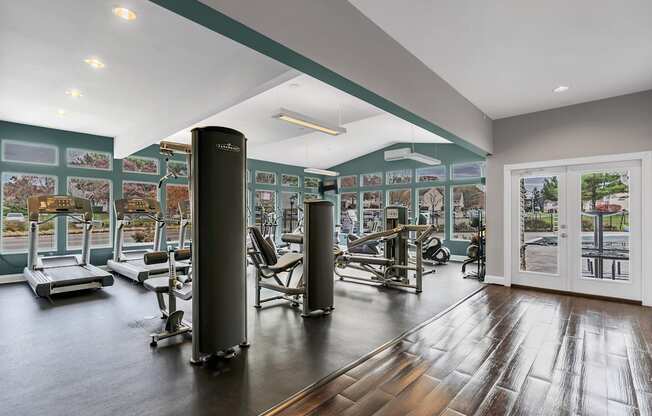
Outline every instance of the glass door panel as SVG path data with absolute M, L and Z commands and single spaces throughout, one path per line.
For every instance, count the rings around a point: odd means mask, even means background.
M 532 272 L 559 275 L 559 175 L 522 176 L 519 181 L 520 210 L 519 223 L 520 230 L 519 237 L 520 246 L 519 255 L 519 266 L 521 272 Z
M 550 289 L 567 290 L 568 284 L 566 277 L 567 240 L 566 211 L 565 199 L 566 193 L 566 168 L 561 168 L 516 172 L 512 178 L 512 279 L 514 283 Z
M 641 300 L 641 191 L 640 162 L 624 162 L 599 165 L 580 166 L 569 168 L 569 211 L 573 213 L 569 226 L 570 262 L 569 277 L 572 291 L 590 294 L 636 300 Z

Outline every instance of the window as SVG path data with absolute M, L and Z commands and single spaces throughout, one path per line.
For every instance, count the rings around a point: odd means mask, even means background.
M 452 179 L 454 180 L 475 179 L 484 177 L 485 162 L 481 161 L 477 162 L 474 162 L 458 164 L 454 164 L 452 167 Z
M 299 176 L 295 175 L 283 174 L 281 174 L 281 185 L 285 187 L 299 187 Z
M 180 184 L 166 184 L 166 210 L 165 215 L 169 218 L 179 219 L 180 217 L 178 206 L 180 202 L 187 201 L 189 200 L 189 190 L 188 185 Z M 166 227 L 166 242 L 178 242 L 179 232 L 180 226 L 177 224 L 168 224 Z M 186 232 L 190 232 L 190 227 L 188 227 Z M 185 238 L 189 238 L 189 236 L 185 236 Z
M 70 148 L 66 152 L 67 166 L 73 168 L 80 168 L 101 170 L 112 171 L 112 153 L 89 150 Z
M 111 232 L 111 221 L 110 216 L 111 208 L 112 185 L 111 180 L 95 178 L 91 178 L 69 177 L 67 181 L 67 191 L 69 195 L 84 198 L 90 200 L 93 212 L 93 227 L 90 242 L 92 247 L 111 247 L 112 243 Z M 67 249 L 72 250 L 82 248 L 83 225 L 68 217 L 67 222 Z
M 264 190 L 255 190 L 255 226 L 260 228 L 262 232 L 275 234 L 275 230 L 262 229 L 264 224 L 272 224 L 276 222 L 276 192 Z
M 343 188 L 353 188 L 357 187 L 357 176 L 355 175 L 350 175 L 348 176 L 344 176 L 340 177 L 340 187 Z
M 28 163 L 30 164 L 58 166 L 58 147 L 50 145 L 7 140 L 2 140 L 2 162 Z
M 477 234 L 477 219 L 481 215 L 484 222 L 485 198 L 485 190 L 483 185 L 474 184 L 472 185 L 461 185 L 452 187 L 452 196 L 451 205 L 453 221 L 452 239 L 463 240 L 471 240 L 473 236 Z
M 187 162 L 174 160 L 168 160 L 167 165 L 167 172 L 172 173 L 178 177 L 188 177 L 188 166 Z
M 397 189 L 395 190 L 391 190 L 387 191 L 387 206 L 404 206 L 411 210 L 411 202 L 412 204 L 411 197 L 412 199 L 411 189 Z
M 362 193 L 362 233 L 371 233 L 381 231 L 384 227 L 383 221 L 382 198 L 382 191 L 367 191 Z
M 404 184 L 408 184 L 412 182 L 412 169 L 405 169 L 403 170 L 390 171 L 386 173 L 386 184 L 389 185 Z
M 305 193 L 304 196 L 304 200 L 305 202 L 312 201 L 320 200 L 321 199 L 320 194 L 316 193 Z
M 313 189 L 319 189 L 320 181 L 320 179 L 316 177 L 304 177 L 304 188 Z
M 436 229 L 434 235 L 442 239 L 445 237 L 445 187 L 430 187 L 428 188 L 418 189 L 418 195 L 419 215 L 418 224 L 430 224 L 434 225 Z
M 251 181 L 251 172 L 248 168 L 246 171 L 246 181 L 248 185 Z
M 358 234 L 358 216 L 357 212 L 358 208 L 358 195 L 354 192 L 343 192 L 340 196 L 340 221 L 342 233 L 347 234 L 351 233 Z
M 361 187 L 375 187 L 382 186 L 382 173 L 371 173 L 367 174 L 363 174 L 361 175 L 360 176 Z
M 272 172 L 260 171 L 256 171 L 255 178 L 255 183 L 258 184 L 275 185 L 276 183 L 276 174 Z
M 27 209 L 27 196 L 50 195 L 57 193 L 57 177 L 43 175 L 12 173 L 2 173 L 2 252 L 6 253 L 15 252 L 26 252 L 28 248 L 28 237 L 29 221 Z M 56 221 L 51 221 L 39 226 L 38 251 L 50 251 L 56 249 Z
M 282 192 L 281 197 L 282 232 L 287 233 L 293 232 L 298 225 L 300 204 L 298 192 Z
M 159 160 L 155 158 L 142 157 L 136 156 L 129 156 L 123 160 L 123 172 L 130 173 L 136 173 L 154 175 L 158 175 L 159 169 Z
M 144 218 L 133 219 L 129 224 L 124 226 L 124 245 L 133 245 L 152 244 L 154 240 L 155 221 Z M 158 193 L 157 184 L 155 183 L 128 181 L 123 181 L 122 192 L 123 198 L 146 198 L 158 200 Z
M 416 182 L 420 183 L 425 182 L 440 182 L 446 180 L 446 165 L 438 165 L 440 166 L 435 166 L 420 168 L 416 169 Z

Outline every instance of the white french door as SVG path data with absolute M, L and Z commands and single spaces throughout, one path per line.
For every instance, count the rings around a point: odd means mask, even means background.
M 641 228 L 641 161 L 596 164 L 512 171 L 511 190 L 512 240 L 511 257 L 511 274 L 513 283 L 528 286 L 636 300 L 641 300 Z

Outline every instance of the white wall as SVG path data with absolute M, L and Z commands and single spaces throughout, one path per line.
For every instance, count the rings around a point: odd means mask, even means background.
M 577 157 L 648 151 L 652 150 L 652 90 L 643 92 L 540 112 L 497 120 L 493 123 L 494 153 L 488 158 L 487 172 L 487 274 L 494 276 L 504 276 L 503 263 L 503 168 L 506 164 L 565 159 Z
M 454 134 L 488 153 L 492 152 L 491 120 L 441 78 L 378 27 L 346 0 L 284 0 L 262 1 L 230 0 L 200 0 L 205 4 L 365 88 L 401 107 Z

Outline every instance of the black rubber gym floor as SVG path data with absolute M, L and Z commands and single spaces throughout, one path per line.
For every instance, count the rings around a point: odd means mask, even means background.
M 459 263 L 438 267 L 438 273 L 424 277 L 424 291 L 421 295 L 349 282 L 335 282 L 335 310 L 330 317 L 305 319 L 284 303 L 274 306 L 268 303 L 261 311 L 249 307 L 249 334 L 251 346 L 229 362 L 217 362 L 209 368 L 190 366 L 191 344 L 190 339 L 178 338 L 160 342 L 158 348 L 150 348 L 148 335 L 161 326 L 154 294 L 124 279 L 117 279 L 115 286 L 99 291 L 56 298 L 54 304 L 45 299 L 36 299 L 26 283 L 4 285 L 0 287 L 0 414 L 15 415 L 254 415 L 263 412 L 296 392 L 357 359 L 405 331 L 442 311 L 479 287 L 479 282 L 461 279 Z M 250 275 L 249 301 L 253 299 L 253 279 Z

